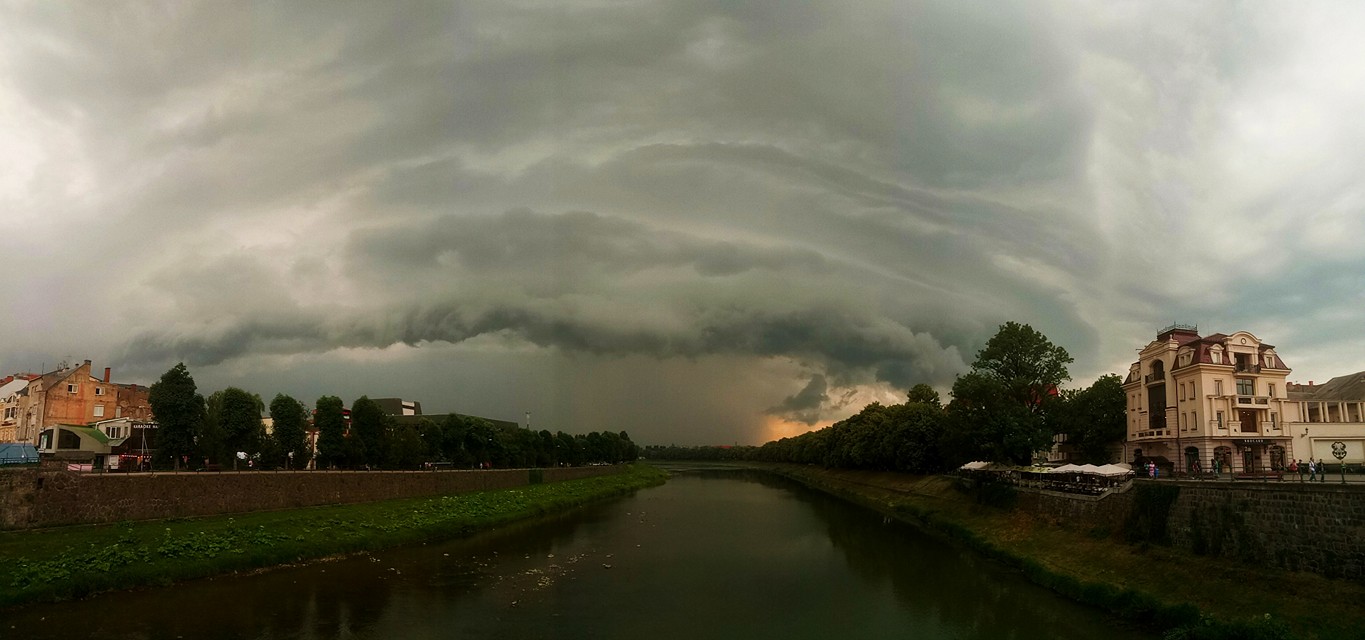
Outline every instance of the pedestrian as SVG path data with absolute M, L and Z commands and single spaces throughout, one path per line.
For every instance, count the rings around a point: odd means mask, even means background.
M 1317 472 L 1317 464 L 1314 459 L 1310 455 L 1310 459 L 1308 463 L 1309 469 L 1309 482 L 1313 482 L 1315 480 Z
M 1297 474 L 1301 483 L 1303 481 L 1303 477 L 1302 468 L 1298 460 L 1291 460 L 1290 466 L 1290 470 L 1291 474 Z

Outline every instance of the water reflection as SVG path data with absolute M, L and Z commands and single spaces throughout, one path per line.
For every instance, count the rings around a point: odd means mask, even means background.
M 391 638 L 466 637 L 493 638 L 818 638 L 843 637 L 990 638 L 1121 638 L 1138 636 L 1113 629 L 1110 620 L 1051 596 L 1000 567 L 868 511 L 765 473 L 691 472 L 622 500 L 441 545 L 427 545 L 287 569 L 6 612 L 0 637 L 59 638 Z

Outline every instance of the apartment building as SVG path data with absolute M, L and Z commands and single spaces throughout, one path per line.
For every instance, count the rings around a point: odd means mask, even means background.
M 1176 324 L 1161 330 L 1153 341 L 1139 351 L 1139 358 L 1131 366 L 1123 386 L 1127 399 L 1128 428 L 1124 446 L 1124 460 L 1155 459 L 1160 466 L 1188 471 L 1196 465 L 1207 472 L 1216 461 L 1221 469 L 1239 473 L 1281 470 L 1296 456 L 1290 423 L 1299 421 L 1300 402 L 1289 400 L 1287 377 L 1291 371 L 1273 347 L 1247 331 L 1201 336 L 1196 326 Z
M 92 376 L 91 360 L 85 360 L 81 365 L 73 367 L 64 366 L 31 380 L 15 394 L 16 441 L 39 444 L 45 431 L 58 424 L 85 425 L 113 418 L 128 418 L 144 422 L 152 420 L 148 387 L 132 384 L 119 384 L 110 381 L 111 369 L 105 368 L 101 377 Z

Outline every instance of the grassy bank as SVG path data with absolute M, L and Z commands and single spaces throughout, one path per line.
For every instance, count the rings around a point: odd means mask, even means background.
M 633 465 L 619 474 L 511 489 L 435 497 L 190 519 L 181 519 L 0 533 L 0 607 L 36 601 L 76 598 L 102 591 L 173 582 L 342 554 L 452 537 L 574 507 L 663 482 L 667 473 L 647 465 Z
M 1239 563 L 1235 560 L 1198 556 L 1168 547 L 1124 544 L 1116 534 L 1123 523 L 1116 523 L 1113 531 L 1075 531 L 1043 522 L 1024 512 L 981 505 L 954 487 L 953 478 L 834 470 L 796 466 L 776 466 L 770 470 L 941 533 L 1020 570 L 1033 581 L 1074 600 L 1110 610 L 1142 626 L 1165 632 L 1170 639 L 1241 638 L 1297 638 L 1305 640 L 1365 640 L 1365 585 L 1306 573 L 1287 572 Z

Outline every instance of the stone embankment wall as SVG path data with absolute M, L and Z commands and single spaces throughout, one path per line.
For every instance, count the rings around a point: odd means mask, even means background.
M 1365 578 L 1365 485 L 1277 483 L 1273 484 L 1181 482 L 1179 494 L 1171 508 L 1167 530 L 1173 545 L 1204 555 L 1233 558 L 1275 569 L 1310 571 L 1331 577 Z
M 212 515 L 451 494 L 522 486 L 537 482 L 554 482 L 617 473 L 621 467 L 598 466 L 567 468 L 410 472 L 382 471 L 331 471 L 147 474 L 78 474 L 62 470 L 26 469 L 0 471 L 0 530 Z
M 1173 546 L 1204 555 L 1261 565 L 1268 570 L 1308 571 L 1331 577 L 1365 579 L 1365 485 L 1230 482 L 1154 481 L 1163 488 L 1178 488 L 1178 493 L 1165 516 L 1167 537 Z M 1136 507 L 1132 492 L 1113 494 L 1100 498 L 1019 488 L 1017 507 L 1055 524 L 1083 531 L 1121 532 Z
M 1077 530 L 1090 531 L 1115 532 L 1121 530 L 1132 507 L 1131 493 L 1112 493 L 1103 497 L 1081 495 L 1039 490 L 1020 489 L 1017 506 L 1051 523 Z

